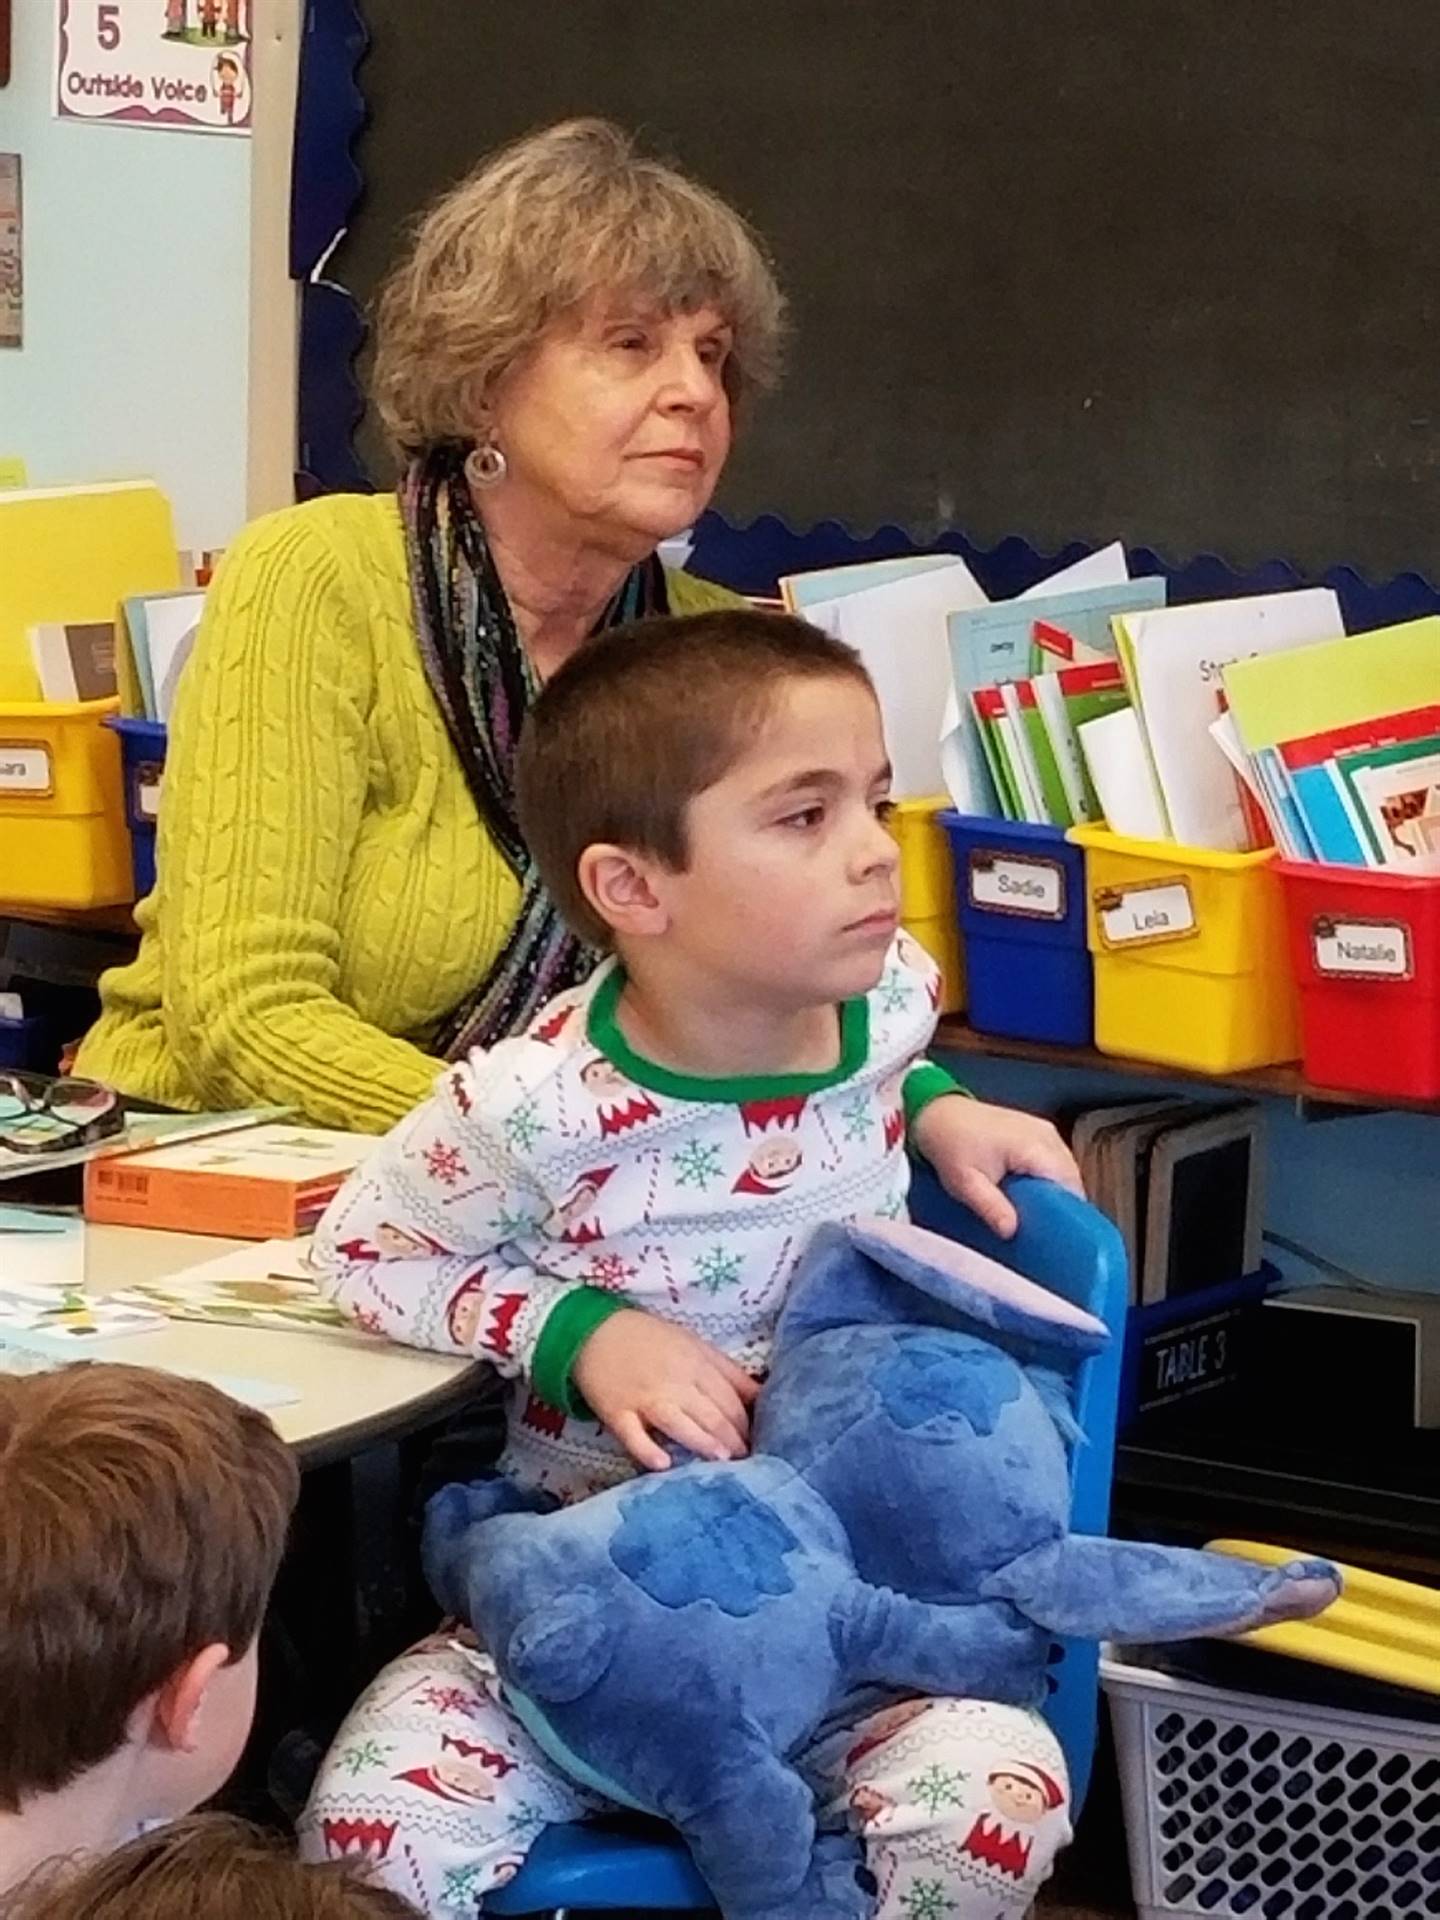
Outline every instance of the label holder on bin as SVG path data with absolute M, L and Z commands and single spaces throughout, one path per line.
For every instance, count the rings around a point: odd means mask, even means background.
M 1188 879 L 1181 873 L 1127 885 L 1107 884 L 1096 889 L 1093 896 L 1097 929 L 1103 946 L 1109 951 L 1136 949 L 1193 938 L 1201 932 Z
M 1327 980 L 1352 980 L 1376 984 L 1398 984 L 1414 979 L 1413 941 L 1409 924 L 1401 920 L 1318 914 L 1312 922 L 1312 958 L 1317 976 Z
M 969 853 L 967 886 L 970 906 L 986 911 L 1060 923 L 1067 913 L 1066 873 L 1060 860 L 987 848 L 975 848 Z

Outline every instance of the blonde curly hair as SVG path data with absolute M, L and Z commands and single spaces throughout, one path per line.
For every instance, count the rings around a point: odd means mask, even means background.
M 396 453 L 404 457 L 438 444 L 474 440 L 496 381 L 523 358 L 551 323 L 600 297 L 639 297 L 669 313 L 713 305 L 732 328 L 734 344 L 722 376 L 733 405 L 777 377 L 785 304 L 764 249 L 745 221 L 718 196 L 663 162 L 641 156 L 627 133 L 601 118 L 567 120 L 499 149 L 421 215 L 410 250 L 382 288 L 377 309 L 372 396 Z

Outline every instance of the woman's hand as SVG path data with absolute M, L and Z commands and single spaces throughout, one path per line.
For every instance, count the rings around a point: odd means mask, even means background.
M 1019 1227 L 1016 1209 L 1000 1190 L 1000 1182 L 1009 1174 L 1021 1173 L 1054 1180 L 1080 1197 L 1085 1197 L 1078 1165 L 1051 1122 L 1018 1110 L 946 1094 L 926 1104 L 910 1131 L 912 1143 L 931 1165 L 948 1193 L 969 1208 L 1000 1237 L 1010 1239 Z
M 735 1362 L 690 1330 L 636 1309 L 621 1309 L 602 1322 L 582 1345 L 573 1367 L 573 1381 L 591 1409 L 641 1468 L 661 1472 L 673 1463 L 655 1435 L 675 1441 L 699 1457 L 717 1461 L 743 1457 L 748 1452 L 749 1410 L 760 1388 Z

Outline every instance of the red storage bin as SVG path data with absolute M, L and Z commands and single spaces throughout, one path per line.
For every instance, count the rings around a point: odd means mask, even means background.
M 1421 877 L 1357 867 L 1280 861 L 1276 864 L 1284 887 L 1293 962 L 1300 989 L 1305 1074 L 1315 1085 L 1418 1100 L 1440 1100 L 1440 877 Z

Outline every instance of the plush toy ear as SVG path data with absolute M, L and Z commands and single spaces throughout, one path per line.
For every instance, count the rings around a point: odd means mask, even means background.
M 793 1278 L 776 1337 L 776 1354 L 821 1330 L 866 1323 L 948 1325 L 986 1337 L 1003 1336 L 1053 1356 L 1078 1357 L 1097 1352 L 1108 1340 L 1107 1328 L 1095 1316 L 969 1248 L 909 1223 L 864 1217 L 846 1225 L 829 1224 L 817 1230 Z

